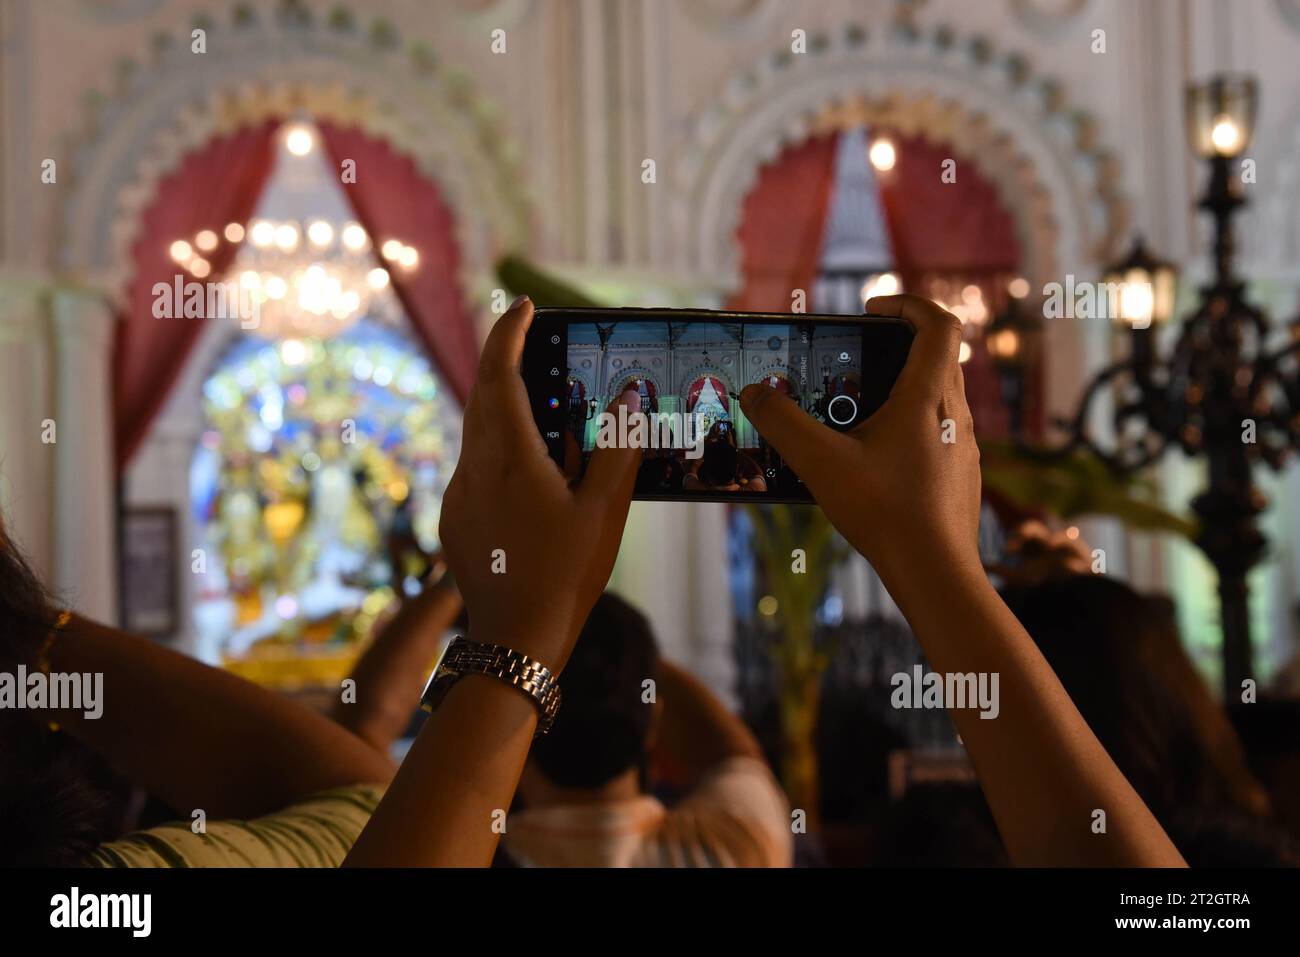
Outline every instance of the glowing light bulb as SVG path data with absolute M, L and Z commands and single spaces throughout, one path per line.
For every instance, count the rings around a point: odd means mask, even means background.
M 1151 324 L 1154 312 L 1155 299 L 1152 284 L 1140 277 L 1146 274 L 1136 274 L 1127 278 L 1121 285 L 1119 306 L 1120 318 L 1139 329 L 1146 328 Z
M 183 240 L 177 240 L 171 244 L 169 251 L 171 258 L 178 263 L 185 264 L 193 257 L 193 250 L 189 243 Z
M 288 131 L 285 142 L 289 152 L 296 156 L 304 156 L 312 151 L 314 144 L 314 137 L 310 129 L 301 125 L 296 125 Z
M 395 239 L 389 239 L 382 244 L 381 249 L 381 253 L 384 258 L 391 261 L 395 261 L 399 259 L 405 247 L 401 242 Z
M 399 264 L 406 269 L 414 269 L 418 264 L 419 257 L 418 252 L 414 247 L 407 246 L 403 248 L 398 258 Z
M 334 232 L 333 227 L 327 222 L 323 220 L 316 220 L 309 225 L 307 233 L 309 241 L 314 245 L 318 247 L 324 247 L 329 245 L 333 238 Z
M 363 227 L 354 222 L 348 222 L 343 229 L 341 235 L 343 243 L 349 250 L 358 251 L 365 247 L 367 240 L 367 236 Z
M 389 273 L 384 269 L 380 267 L 376 267 L 367 273 L 367 282 L 372 289 L 379 290 L 388 286 L 390 281 Z
M 307 359 L 307 347 L 300 339 L 286 339 L 280 345 L 280 358 L 287 365 L 300 365 Z
M 275 228 L 275 243 L 277 247 L 286 252 L 292 251 L 297 247 L 299 240 L 299 231 L 293 224 L 285 223 Z
M 861 296 L 864 303 L 877 296 L 887 296 L 897 294 L 901 287 L 898 276 L 890 271 L 874 277 L 869 278 L 861 290 Z
M 892 142 L 886 138 L 880 138 L 873 142 L 869 151 L 869 158 L 871 163 L 876 170 L 883 172 L 893 169 L 896 163 L 896 150 Z
M 1235 122 L 1229 117 L 1221 114 L 1214 122 L 1211 132 L 1211 141 L 1217 151 L 1224 156 L 1232 155 L 1240 148 L 1241 140 L 1241 131 Z
M 252 225 L 250 239 L 255 247 L 268 247 L 275 241 L 276 230 L 274 224 L 266 220 L 259 220 Z
M 195 245 L 200 251 L 209 252 L 215 249 L 218 244 L 218 239 L 217 235 L 214 231 L 205 229 L 198 233 L 195 240 Z
M 239 223 L 235 222 L 231 222 L 224 228 L 224 235 L 227 241 L 234 243 L 241 242 L 245 236 L 245 228 Z

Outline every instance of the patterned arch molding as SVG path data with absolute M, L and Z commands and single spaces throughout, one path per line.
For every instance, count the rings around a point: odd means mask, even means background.
M 143 67 L 127 59 L 120 63 L 114 93 L 88 95 L 89 131 L 74 142 L 74 184 L 60 220 L 61 267 L 105 284 L 116 303 L 122 303 L 129 274 L 130 249 L 159 181 L 191 150 L 238 126 L 299 111 L 360 128 L 414 159 L 418 168 L 437 181 L 455 212 L 465 268 L 460 279 L 468 304 L 486 301 L 487 280 L 498 250 L 524 245 L 531 229 L 532 199 L 524 190 L 518 150 L 501 131 L 496 108 L 474 92 L 464 73 L 440 65 L 426 46 L 399 48 L 394 28 L 382 19 L 360 26 L 346 9 L 338 8 L 321 24 L 300 3 L 282 2 L 276 10 L 244 4 L 234 8 L 229 23 L 218 25 L 209 16 L 196 19 L 192 26 L 206 30 L 207 53 L 192 54 L 189 33 L 155 37 L 153 61 Z
M 1068 106 L 1057 82 L 1032 76 L 1026 61 L 1017 55 L 996 55 L 986 38 L 961 39 L 945 25 L 924 32 L 902 25 L 872 31 L 850 24 L 836 34 L 810 35 L 806 55 L 781 50 L 730 79 L 719 98 L 694 119 L 695 136 L 675 170 L 674 226 L 690 239 L 682 248 L 680 265 L 695 265 L 731 288 L 739 282 L 739 250 L 735 237 L 742 200 L 755 183 L 760 167 L 786 147 L 814 133 L 837 109 L 851 105 L 861 119 L 951 144 L 996 186 L 1015 219 L 1030 279 L 1044 283 L 1066 271 L 1082 272 L 1113 254 L 1128 227 L 1128 205 L 1119 188 L 1119 161 L 1099 145 L 1095 121 Z

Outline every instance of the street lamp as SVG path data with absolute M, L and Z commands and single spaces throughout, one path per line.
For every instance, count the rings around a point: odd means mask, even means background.
M 1244 285 L 1234 270 L 1233 216 L 1245 203 L 1241 180 L 1233 168 L 1252 138 L 1257 106 L 1257 85 L 1251 76 L 1218 76 L 1187 88 L 1187 132 L 1192 149 L 1209 163 L 1210 175 L 1199 208 L 1209 213 L 1213 224 L 1213 276 L 1201 290 L 1199 307 L 1182 322 L 1168 357 L 1156 356 L 1151 330 L 1173 316 L 1173 268 L 1155 259 L 1140 244 L 1107 272 L 1108 281 L 1134 284 L 1119 287 L 1117 317 L 1131 328 L 1130 356 L 1098 372 L 1086 388 L 1075 415 L 1052 423 L 1067 433 L 1064 443 L 1051 447 L 1031 447 L 1017 434 L 1018 444 L 1035 457 L 1054 458 L 1083 448 L 1119 474 L 1130 474 L 1155 462 L 1172 446 L 1206 462 L 1206 487 L 1190 504 L 1199 521 L 1196 542 L 1217 571 L 1223 634 L 1223 689 L 1226 702 L 1240 694 L 1243 680 L 1252 677 L 1247 575 L 1265 553 L 1266 541 L 1257 526 L 1257 517 L 1267 504 L 1253 480 L 1253 469 L 1260 460 L 1276 469 L 1300 446 L 1300 338 L 1281 345 L 1270 343 L 1272 324 L 1266 315 L 1245 301 Z M 1113 436 L 1104 442 L 1092 437 L 1088 425 L 1092 401 L 1104 393 L 1112 397 Z
M 1165 326 L 1173 317 L 1177 273 L 1173 265 L 1150 254 L 1142 238 L 1138 236 L 1129 254 L 1106 269 L 1103 279 L 1109 299 L 1116 300 L 1117 309 L 1113 319 L 1130 329 L 1131 354 L 1137 375 L 1148 376 L 1153 356 L 1153 330 Z
M 1005 306 L 988 324 L 984 331 L 984 342 L 999 377 L 1003 401 L 1010 413 L 1009 427 L 1012 435 L 1017 436 L 1023 434 L 1027 373 L 1036 363 L 1040 343 L 1041 325 L 1026 312 L 1023 298 L 1012 294 L 1008 298 Z

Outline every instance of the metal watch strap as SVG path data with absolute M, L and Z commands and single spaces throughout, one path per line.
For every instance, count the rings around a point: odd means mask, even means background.
M 558 680 L 546 666 L 526 655 L 501 645 L 476 642 L 459 635 L 449 645 L 422 696 L 421 707 L 431 713 L 440 703 L 452 684 L 466 674 L 479 674 L 491 676 L 510 684 L 532 698 L 539 715 L 535 737 L 540 737 L 549 731 L 559 710 L 561 695 Z

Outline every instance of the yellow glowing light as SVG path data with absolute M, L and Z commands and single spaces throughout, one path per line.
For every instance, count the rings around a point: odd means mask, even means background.
M 1030 288 L 1028 280 L 1022 277 L 1017 277 L 1010 282 L 1008 286 L 1008 291 L 1011 296 L 1018 299 L 1026 297 L 1029 294 Z
M 200 257 L 195 257 L 189 265 L 189 271 L 197 278 L 202 279 L 207 277 L 211 271 L 211 267 L 207 260 Z
M 349 222 L 343 228 L 341 234 L 342 242 L 349 250 L 358 251 L 365 247 L 367 240 L 367 236 L 363 227 L 354 222 Z
M 240 275 L 240 284 L 244 287 L 250 289 L 258 289 L 261 285 L 261 277 L 255 270 L 245 270 Z
M 286 365 L 299 365 L 306 361 L 307 355 L 307 347 L 303 341 L 296 339 L 286 339 L 281 343 L 279 348 L 281 359 Z
M 869 278 L 861 290 L 861 295 L 864 303 L 877 296 L 888 296 L 897 294 L 900 290 L 901 286 L 897 275 L 891 272 L 888 272 Z
M 881 138 L 873 142 L 869 151 L 869 158 L 872 165 L 876 170 L 883 172 L 893 169 L 896 163 L 896 150 L 893 143 L 889 139 Z
M 372 289 L 379 290 L 388 286 L 390 279 L 389 273 L 384 269 L 380 267 L 376 267 L 367 273 L 367 280 L 368 284 Z
M 959 363 L 965 363 L 970 359 L 972 352 L 970 344 L 964 341 L 960 343 L 959 352 Z
M 231 222 L 224 228 L 224 235 L 227 241 L 234 243 L 240 242 L 244 239 L 245 233 L 244 226 L 236 222 Z
M 399 259 L 405 248 L 403 244 L 398 240 L 394 239 L 389 239 L 382 244 L 381 253 L 384 258 L 391 261 L 395 261 Z
M 193 256 L 193 250 L 189 243 L 183 240 L 177 240 L 171 244 L 169 251 L 172 259 L 178 263 L 187 263 Z
M 276 231 L 274 224 L 266 220 L 259 220 L 252 225 L 250 236 L 253 245 L 259 247 L 268 247 L 275 241 Z
M 288 149 L 294 156 L 304 156 L 312 151 L 314 144 L 314 137 L 310 129 L 300 125 L 290 128 L 285 141 Z
M 329 245 L 333 238 L 334 232 L 333 228 L 329 223 L 322 220 L 316 220 L 309 225 L 307 233 L 309 241 L 314 245 L 318 247 L 324 247 Z
M 759 613 L 767 617 L 774 616 L 777 612 L 779 606 L 776 598 L 771 595 L 766 595 L 761 598 L 757 604 L 757 609 Z
M 275 228 L 275 243 L 277 247 L 286 252 L 293 251 L 299 244 L 299 231 L 293 224 L 285 223 Z
M 1146 280 L 1146 273 L 1134 272 L 1129 274 L 1121 284 L 1119 306 L 1120 314 L 1119 318 L 1138 328 L 1146 328 L 1151 324 L 1154 312 L 1155 302 L 1154 290 L 1150 282 Z
M 282 299 L 287 294 L 287 284 L 285 280 L 278 276 L 273 275 L 268 277 L 264 284 L 264 288 L 266 293 L 269 298 L 276 300 Z
M 205 229 L 197 234 L 195 241 L 195 245 L 200 251 L 209 252 L 215 249 L 218 244 L 218 239 L 217 235 L 214 231 Z
M 407 246 L 402 249 L 398 259 L 400 265 L 407 270 L 415 268 L 418 264 L 418 251 L 413 247 Z
M 989 336 L 988 341 L 990 350 L 997 358 L 1010 359 L 1016 355 L 1019 348 L 1019 339 L 1017 333 L 1011 329 L 1004 329 Z
M 1225 115 L 1220 115 L 1215 121 L 1211 131 L 1211 140 L 1216 150 L 1222 155 L 1232 155 L 1240 148 L 1241 140 L 1241 133 L 1239 127 L 1231 118 Z

